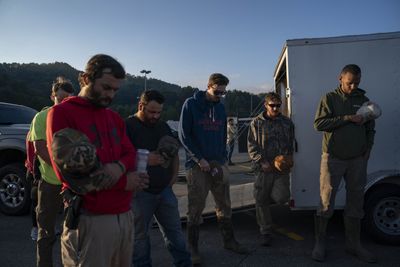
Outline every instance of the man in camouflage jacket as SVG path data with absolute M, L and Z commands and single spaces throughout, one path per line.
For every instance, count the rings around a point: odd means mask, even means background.
M 289 185 L 289 173 L 292 166 L 292 161 L 294 137 L 294 125 L 290 119 L 282 115 L 280 111 L 281 101 L 280 95 L 272 92 L 266 95 L 264 105 L 265 111 L 254 118 L 250 125 L 248 136 L 248 151 L 255 168 L 256 180 L 254 184 L 254 195 L 256 203 L 256 212 L 257 222 L 260 228 L 260 232 L 262 236 L 262 245 L 266 246 L 270 245 L 271 239 L 271 231 L 272 221 L 269 207 L 271 200 L 276 203 L 282 204 L 287 202 L 290 196 Z M 275 158 L 284 158 L 286 162 L 291 162 L 282 169 L 279 164 Z

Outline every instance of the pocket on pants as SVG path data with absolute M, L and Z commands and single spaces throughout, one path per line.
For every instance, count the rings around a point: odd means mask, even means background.
M 254 188 L 253 195 L 257 203 L 258 202 L 262 202 L 264 198 L 264 192 L 263 179 L 265 179 L 264 175 L 260 172 L 256 177 L 254 184 Z

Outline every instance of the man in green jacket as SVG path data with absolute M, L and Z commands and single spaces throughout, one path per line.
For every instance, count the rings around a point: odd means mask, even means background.
M 375 132 L 375 124 L 374 120 L 365 121 L 362 115 L 355 115 L 358 109 L 369 100 L 365 95 L 365 91 L 358 88 L 361 78 L 361 70 L 357 65 L 351 64 L 343 68 L 339 77 L 340 84 L 338 88 L 332 92 L 327 93 L 321 100 L 316 113 L 314 124 L 315 130 L 323 132 L 321 165 L 320 174 L 320 204 L 315 217 L 315 229 L 316 241 L 312 256 L 315 261 L 325 261 L 325 237 L 328 220 L 332 217 L 334 210 L 334 202 L 342 176 L 346 183 L 346 204 L 344 212 L 345 237 L 346 241 L 346 251 L 351 254 L 357 256 L 360 260 L 368 262 L 377 262 L 374 256 L 360 245 L 360 220 L 364 215 L 363 209 L 364 191 L 367 173 L 367 163 L 373 144 Z

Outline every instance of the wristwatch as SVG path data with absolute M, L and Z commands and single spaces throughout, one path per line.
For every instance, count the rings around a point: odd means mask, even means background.
M 122 173 L 125 173 L 125 166 L 118 160 L 114 161 L 114 163 L 116 163 L 121 169 Z

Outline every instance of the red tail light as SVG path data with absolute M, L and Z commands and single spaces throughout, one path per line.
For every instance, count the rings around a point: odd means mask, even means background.
M 294 199 L 290 199 L 289 203 L 289 207 L 294 208 L 295 207 L 295 203 Z

